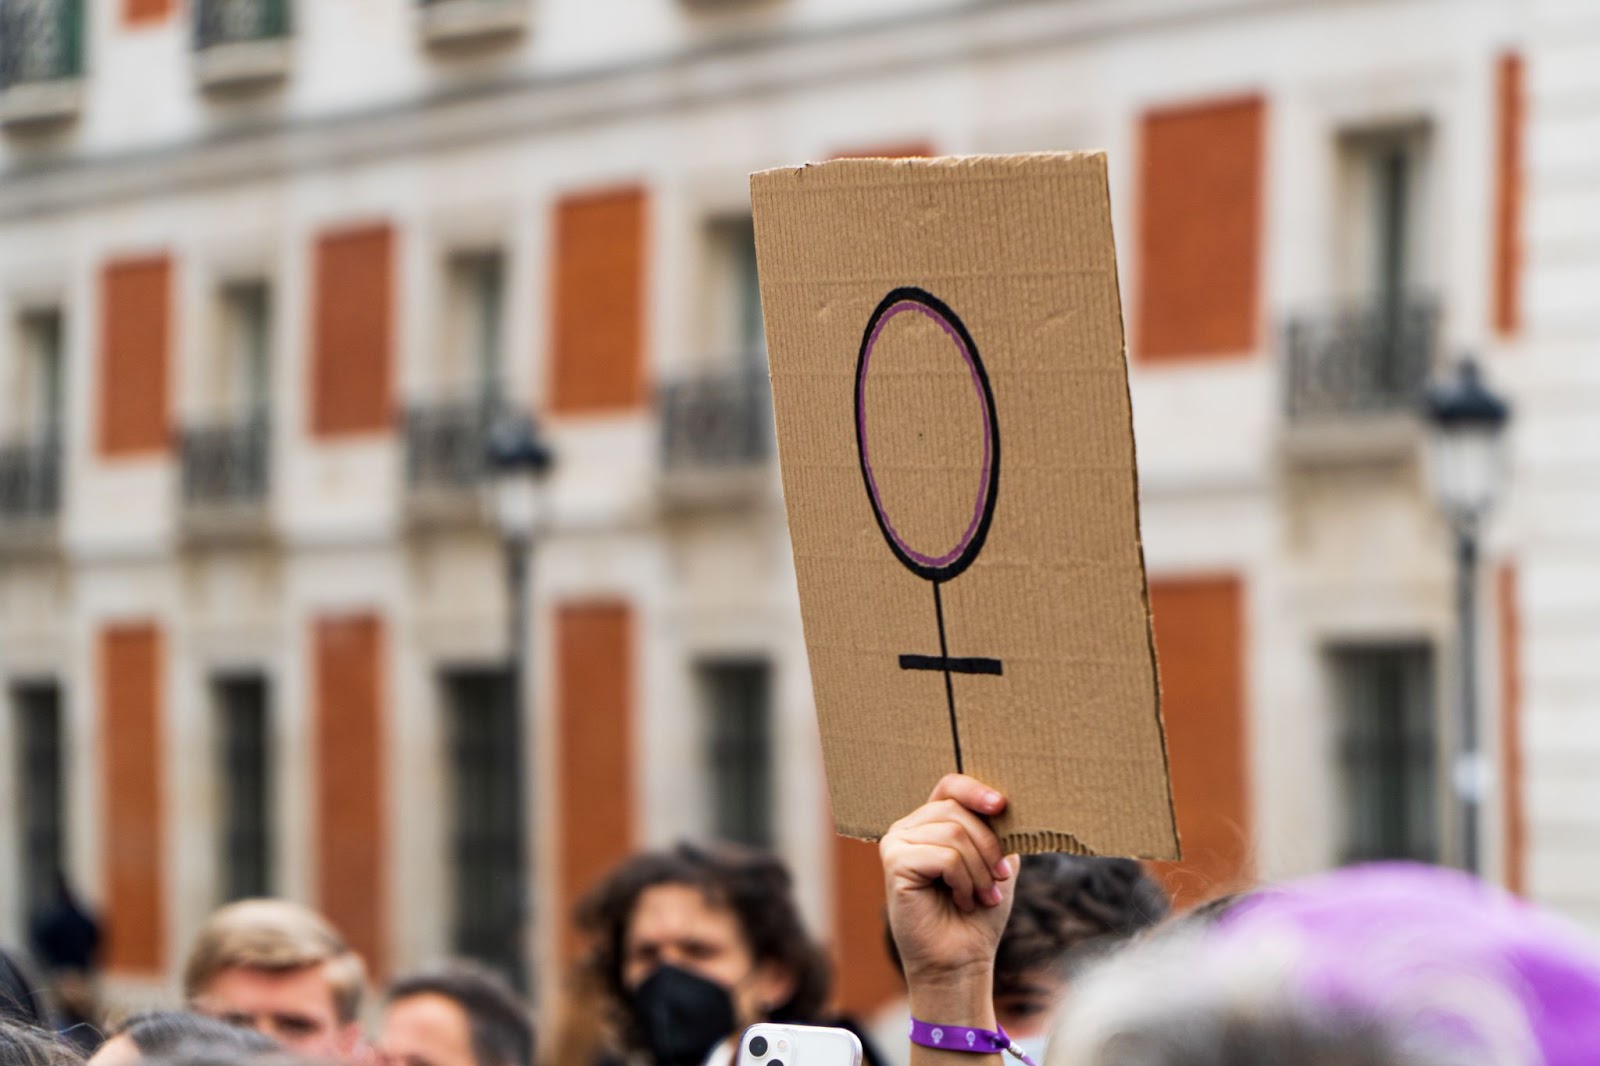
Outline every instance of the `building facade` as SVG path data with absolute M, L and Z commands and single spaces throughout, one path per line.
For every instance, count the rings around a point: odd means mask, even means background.
M 165 990 L 202 917 L 222 899 L 270 891 L 322 906 L 385 974 L 459 951 L 482 955 L 550 993 L 575 945 L 566 914 L 592 878 L 631 848 L 714 835 L 777 848 L 792 862 L 807 915 L 838 946 L 843 1004 L 868 1013 L 890 999 L 875 851 L 831 838 L 767 409 L 746 177 L 753 170 L 848 154 L 918 155 L 1102 147 L 1110 152 L 1140 461 L 1145 540 L 1186 864 L 1169 874 L 1187 896 L 1370 857 L 1460 858 L 1451 794 L 1453 627 L 1450 542 L 1425 489 L 1415 399 L 1425 378 L 1469 349 L 1518 404 L 1513 486 L 1488 531 L 1480 671 L 1490 763 L 1481 850 L 1486 873 L 1600 928 L 1600 799 L 1583 760 L 1600 752 L 1584 639 L 1592 581 L 1592 369 L 1595 158 L 1584 149 L 1600 26 L 1581 4 L 1503 0 L 430 0 L 20 0 L 0 7 L 0 683 L 0 763 L 18 801 L 1 805 L 0 930 L 13 943 L 61 867 L 109 920 L 109 967 L 123 996 Z M 555 452 L 547 518 L 532 549 L 525 713 L 511 697 L 504 546 L 484 504 L 486 426 L 506 409 L 536 412 Z

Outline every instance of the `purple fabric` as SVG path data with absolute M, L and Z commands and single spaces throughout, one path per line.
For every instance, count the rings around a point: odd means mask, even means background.
M 1412 1032 L 1424 1031 L 1444 1041 L 1485 1046 L 1512 1033 L 1533 1041 L 1547 1066 L 1595 1066 L 1600 1063 L 1600 946 L 1568 923 L 1458 871 L 1399 863 L 1355 867 L 1262 892 L 1241 902 L 1218 922 L 1216 937 L 1222 950 L 1288 950 L 1287 976 L 1300 993 L 1320 1002 L 1393 1019 Z
M 912 1043 L 922 1046 L 941 1050 L 987 1054 L 1009 1052 L 1027 1066 L 1038 1066 L 1010 1038 L 1002 1029 L 988 1030 L 926 1022 L 912 1017 L 909 1035 Z

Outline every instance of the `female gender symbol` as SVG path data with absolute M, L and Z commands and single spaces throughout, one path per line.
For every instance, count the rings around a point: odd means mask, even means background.
M 948 650 L 940 587 L 965 571 L 981 551 L 989 529 L 997 497 L 1000 465 L 1000 440 L 993 392 L 975 343 L 962 322 L 944 302 L 921 288 L 904 287 L 893 290 L 881 300 L 868 322 L 858 356 L 855 397 L 856 434 L 859 457 L 866 490 L 876 521 L 892 553 L 908 570 L 932 583 L 940 646 L 940 655 L 901 654 L 898 661 L 903 670 L 941 671 L 944 675 L 957 772 L 964 768 L 951 678 L 953 674 L 1002 675 L 1002 661 L 992 658 L 951 658 Z M 969 370 L 973 390 L 981 410 L 983 430 L 983 456 L 980 481 L 969 524 L 954 544 L 923 550 L 908 542 L 896 528 L 884 507 L 870 459 L 867 434 L 866 380 L 874 349 L 888 322 L 903 314 L 920 314 L 935 323 L 948 337 Z

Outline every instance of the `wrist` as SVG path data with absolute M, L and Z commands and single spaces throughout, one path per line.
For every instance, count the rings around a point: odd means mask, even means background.
M 913 1017 L 927 1022 L 987 1029 L 995 1028 L 992 966 L 982 966 L 908 975 L 908 1003 Z

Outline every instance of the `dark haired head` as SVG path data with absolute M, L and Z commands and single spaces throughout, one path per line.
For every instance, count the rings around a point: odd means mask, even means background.
M 277 1043 L 258 1032 L 195 1013 L 183 1011 L 151 1011 L 130 1016 L 116 1031 L 116 1035 L 127 1037 L 144 1057 L 208 1054 L 240 1057 L 279 1050 Z
M 1025 974 L 1042 970 L 1063 973 L 1125 938 L 1157 924 L 1169 914 L 1170 904 L 1164 891 L 1135 860 L 1059 854 L 1024 856 L 1013 908 L 997 952 L 995 976 L 996 994 L 1003 994 Z
M 438 995 L 454 1002 L 467 1016 L 474 1057 L 478 1066 L 532 1066 L 535 1053 L 535 1030 L 527 1008 L 505 981 L 487 969 L 467 961 L 457 961 L 440 968 L 408 975 L 397 980 L 386 995 L 389 1004 L 420 995 Z
M 0 1018 L 0 1062 L 8 1066 L 79 1066 L 84 1061 L 75 1048 L 61 1040 L 54 1034 L 30 1025 Z
M 781 860 L 771 854 L 725 845 L 701 847 L 682 842 L 670 850 L 639 854 L 624 862 L 581 901 L 575 914 L 579 928 L 592 941 L 592 952 L 585 961 L 586 976 L 605 992 L 621 1039 L 632 1049 L 644 1046 L 627 1008 L 631 993 L 624 983 L 623 968 L 629 923 L 644 891 L 660 886 L 677 885 L 698 889 L 709 903 L 732 913 L 755 963 L 772 965 L 793 979 L 794 989 L 788 999 L 767 1013 L 771 1021 L 815 1022 L 828 995 L 830 978 L 826 957 L 806 932 L 793 893 L 791 876 Z

